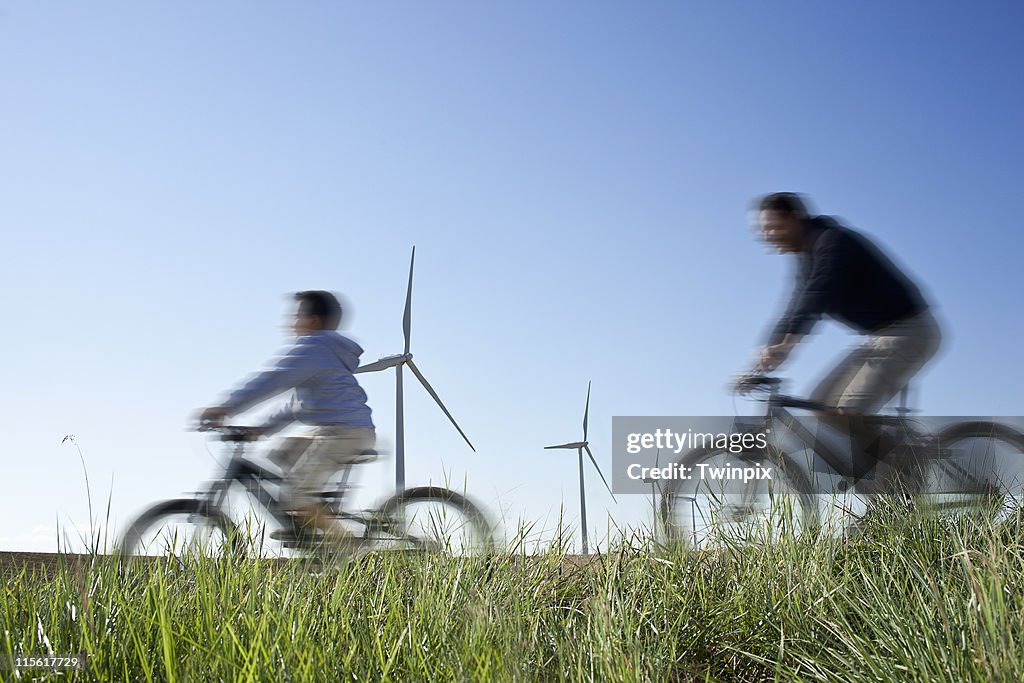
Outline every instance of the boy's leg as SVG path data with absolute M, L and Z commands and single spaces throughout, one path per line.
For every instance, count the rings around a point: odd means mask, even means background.
M 312 441 L 312 435 L 305 435 L 301 436 L 283 437 L 267 455 L 268 459 L 285 473 L 292 469 L 292 468 L 301 457 Z
M 372 456 L 365 455 L 364 451 L 373 448 L 375 438 L 373 429 L 349 429 L 323 426 L 315 431 L 309 446 L 287 474 L 282 486 L 282 505 L 296 516 L 297 525 L 320 529 L 342 541 L 347 534 L 333 523 L 330 512 L 323 504 L 319 496 L 324 490 L 331 477 L 342 467 L 357 463 L 372 460 Z

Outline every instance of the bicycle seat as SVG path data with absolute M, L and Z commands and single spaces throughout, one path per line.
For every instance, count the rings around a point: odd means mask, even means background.
M 346 460 L 346 464 L 352 465 L 353 464 L 361 464 L 371 462 L 377 459 L 378 455 L 378 450 L 370 448 L 372 449 L 368 449 L 362 450 L 352 455 L 351 458 Z

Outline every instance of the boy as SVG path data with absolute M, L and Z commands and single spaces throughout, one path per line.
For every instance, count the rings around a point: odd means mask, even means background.
M 362 350 L 359 345 L 336 331 L 342 316 L 342 310 L 337 298 L 327 291 L 304 291 L 293 295 L 297 304 L 292 325 L 295 343 L 273 367 L 255 376 L 233 392 L 218 406 L 203 409 L 199 417 L 201 424 L 221 424 L 225 418 L 240 413 L 273 396 L 294 389 L 291 399 L 261 426 L 253 430 L 253 438 L 270 435 L 296 420 L 313 427 L 305 435 L 286 438 L 270 457 L 286 471 L 280 494 L 282 506 L 295 516 L 296 528 L 302 537 L 315 537 L 318 531 L 338 542 L 346 542 L 350 537 L 334 524 L 316 494 L 322 491 L 330 478 L 341 467 L 375 458 L 366 452 L 374 447 L 375 433 L 366 395 L 354 376 Z M 289 542 L 300 541 L 290 528 L 271 533 L 272 538 Z

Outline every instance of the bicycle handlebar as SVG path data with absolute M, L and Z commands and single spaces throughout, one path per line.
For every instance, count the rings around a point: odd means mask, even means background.
M 751 374 L 743 377 L 736 382 L 735 391 L 756 390 L 769 393 L 767 397 L 755 399 L 778 406 L 788 407 L 818 412 L 834 412 L 836 408 L 815 401 L 779 394 L 779 388 L 784 380 L 780 378 L 771 376 Z
M 836 412 L 836 408 L 815 401 L 782 395 L 777 395 L 771 402 L 779 406 L 795 408 L 818 412 Z
M 204 432 L 216 432 L 220 441 L 231 442 L 239 442 L 254 441 L 259 437 L 258 428 L 239 425 L 225 425 L 217 423 L 208 422 L 198 424 L 195 431 Z

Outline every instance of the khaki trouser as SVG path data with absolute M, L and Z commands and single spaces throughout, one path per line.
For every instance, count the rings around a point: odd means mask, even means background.
M 920 314 L 873 333 L 852 351 L 823 379 L 812 393 L 811 399 L 829 406 L 852 409 L 862 414 L 875 414 L 909 383 L 910 379 L 936 354 L 941 342 L 941 333 L 937 322 L 931 312 L 926 310 Z
M 901 435 L 886 433 L 878 419 L 870 417 L 880 411 L 936 353 L 941 343 L 941 333 L 937 322 L 929 310 L 874 333 L 852 351 L 823 379 L 812 393 L 812 399 L 829 406 L 853 410 L 860 415 L 844 416 L 824 414 L 819 417 L 823 422 L 850 434 L 855 468 L 859 472 L 871 471 L 877 462 L 901 442 Z M 894 492 L 918 475 L 913 462 L 902 461 L 888 464 L 878 474 L 883 482 L 874 492 Z
M 317 427 L 308 435 L 286 437 L 268 456 L 272 461 L 283 469 L 285 474 L 281 489 L 281 504 L 284 509 L 292 511 L 319 503 L 317 494 L 322 493 L 331 477 L 340 469 L 349 465 L 373 461 L 377 456 L 365 452 L 375 447 L 375 431 L 371 428 Z

